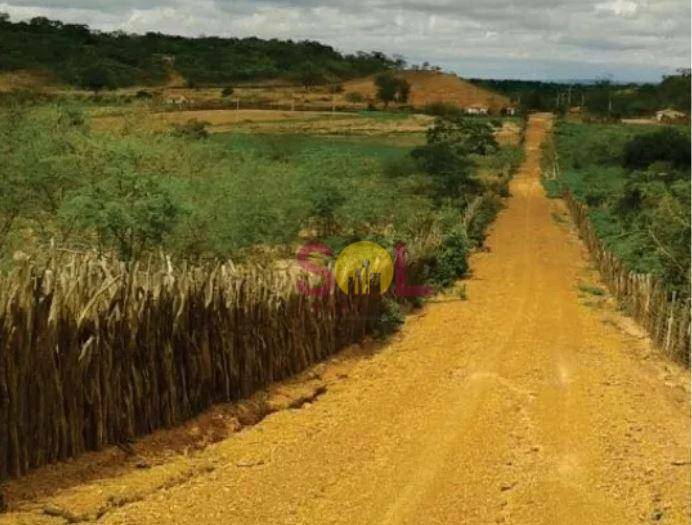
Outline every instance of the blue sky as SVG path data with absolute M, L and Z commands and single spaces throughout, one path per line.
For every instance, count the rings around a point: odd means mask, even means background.
M 425 60 L 466 77 L 543 79 L 590 79 L 607 77 L 625 81 L 655 81 L 679 68 L 690 66 L 690 0 L 526 0 L 522 1 L 488 0 L 352 0 L 345 2 L 330 0 L 139 0 L 11 0 L 0 3 L 0 10 L 9 13 L 13 20 L 44 16 L 70 22 L 86 23 L 95 29 L 135 32 L 157 31 L 184 35 L 257 36 L 265 38 L 316 39 L 342 51 L 373 50 L 402 54 L 410 63 L 419 63 Z

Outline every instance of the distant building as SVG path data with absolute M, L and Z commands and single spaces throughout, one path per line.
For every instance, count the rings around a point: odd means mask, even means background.
M 470 115 L 488 115 L 490 109 L 486 106 L 476 105 L 465 108 L 465 112 Z
M 688 117 L 686 113 L 676 110 L 668 108 L 656 112 L 656 120 L 661 123 L 683 122 L 687 120 Z

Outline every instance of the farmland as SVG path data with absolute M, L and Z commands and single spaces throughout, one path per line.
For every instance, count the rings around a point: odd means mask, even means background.
M 471 523 L 570 525 L 690 522 L 690 220 L 689 68 L 679 68 L 674 8 L 623 2 L 562 6 L 492 6 L 510 17 L 499 25 L 487 7 L 432 3 L 196 2 L 184 0 L 145 7 L 104 0 L 76 8 L 46 7 L 46 14 L 64 13 L 66 22 L 35 15 L 42 7 L 11 0 L 0 10 L 0 525 L 386 524 Z M 655 32 L 640 34 L 645 22 L 662 22 Z M 94 29 L 73 20 L 87 16 Z
M 12 434 L 0 476 L 20 475 L 53 459 L 69 457 L 187 419 L 214 402 L 235 400 L 304 368 L 367 335 L 387 336 L 403 321 L 402 307 L 420 303 L 420 297 L 357 298 L 329 288 L 327 298 L 312 300 L 298 291 L 296 253 L 305 244 L 325 246 L 324 254 L 337 254 L 355 241 L 372 241 L 394 253 L 396 246 L 406 246 L 409 276 L 440 291 L 468 272 L 468 255 L 483 244 L 486 228 L 503 205 L 509 180 L 521 162 L 519 123 L 455 117 L 434 119 L 405 113 L 350 115 L 350 128 L 333 126 L 342 115 L 314 114 L 246 113 L 253 127 L 232 123 L 230 130 L 195 120 L 168 111 L 169 120 L 135 126 L 109 108 L 87 108 L 75 104 L 13 105 L 3 109 L 0 130 L 3 140 L 3 265 L 6 269 L 1 288 L 18 292 L 0 295 L 2 341 L 14 340 L 18 351 L 2 355 L 12 399 L 3 409 L 3 420 Z M 66 360 L 60 367 L 17 334 L 20 325 L 51 346 Z M 105 394 L 97 404 L 73 378 L 88 372 L 80 364 L 85 357 L 97 367 L 118 363 L 103 375 L 95 369 L 79 382 Z M 42 405 L 42 419 L 32 422 L 25 419 L 19 405 Z M 152 403 L 147 409 L 127 393 L 145 388 Z M 53 396 L 33 386 L 35 381 L 62 386 Z M 195 320 L 201 300 L 211 317 L 207 325 Z M 199 347 L 196 355 L 187 338 L 216 341 Z M 25 314 L 44 327 L 33 329 L 21 322 Z M 164 345 L 157 327 L 173 327 Z M 324 133 L 311 133 L 305 122 L 323 126 Z M 154 353 L 175 346 L 178 357 Z M 183 377 L 191 378 L 183 391 L 173 385 Z M 132 416 L 125 429 L 117 424 L 127 412 Z M 162 315 L 153 326 L 144 320 L 152 315 Z M 216 330 L 234 334 L 224 343 Z M 144 351 L 144 338 L 151 341 L 153 351 Z M 44 295 L 46 301 L 32 302 L 34 294 Z M 127 328 L 123 323 L 143 315 Z M 52 403 L 62 395 L 66 403 Z
M 490 250 L 471 256 L 472 278 L 465 280 L 465 300 L 441 296 L 407 322 L 398 338 L 341 352 L 293 382 L 281 382 L 240 404 L 221 405 L 181 428 L 136 440 L 126 456 L 117 448 L 40 470 L 5 485 L 11 511 L 4 520 L 11 524 L 44 519 L 48 512 L 65 519 L 109 523 L 157 523 L 172 516 L 180 523 L 213 522 L 230 509 L 232 520 L 250 523 L 280 522 L 287 514 L 307 523 L 328 518 L 338 523 L 367 522 L 378 516 L 400 520 L 469 516 L 480 523 L 511 516 L 528 525 L 539 511 L 555 523 L 581 523 L 584 514 L 624 525 L 662 509 L 674 523 L 689 517 L 689 482 L 684 469 L 689 437 L 684 371 L 660 362 L 643 336 L 609 301 L 592 268 L 586 263 L 579 239 L 565 223 L 563 205 L 545 198 L 540 182 L 540 146 L 550 130 L 550 117 L 541 114 L 528 121 L 525 160 L 509 188 L 512 195 L 486 242 Z M 254 294 L 254 286 L 236 287 L 229 267 L 204 272 L 195 268 L 160 271 L 117 281 L 153 293 L 101 295 L 85 326 L 102 331 L 101 343 L 87 351 L 90 367 L 115 366 L 120 382 L 111 384 L 112 374 L 75 370 L 90 388 L 65 391 L 85 411 L 66 409 L 67 419 L 86 418 L 86 428 L 69 439 L 102 439 L 124 428 L 113 424 L 117 403 L 125 403 L 128 424 L 144 429 L 162 417 L 178 418 L 210 395 L 225 399 L 223 373 L 229 366 L 221 337 L 233 336 L 233 352 L 249 344 L 242 370 L 251 370 L 253 382 L 280 371 L 283 364 L 330 347 L 333 334 L 360 333 L 359 303 L 336 325 L 331 299 L 318 308 L 319 322 L 297 303 L 265 290 L 256 295 L 234 296 L 244 290 Z M 75 293 L 88 293 L 88 279 L 67 279 L 62 272 L 121 272 L 107 263 L 84 265 L 74 263 L 56 270 L 56 297 L 69 308 Z M 160 321 L 180 308 L 183 313 L 170 332 L 160 333 L 152 322 L 135 323 L 140 337 L 129 339 L 125 323 L 145 311 L 139 303 L 159 296 L 154 311 Z M 53 419 L 45 419 L 46 431 L 25 436 L 41 446 L 18 452 L 16 458 L 32 460 L 58 449 L 60 427 L 49 433 Z M 55 337 L 47 310 L 36 310 L 42 332 L 41 341 Z M 174 360 L 165 352 L 151 362 L 161 337 L 172 337 Z M 468 481 L 472 491 L 447 495 L 448 480 Z M 99 382 L 112 388 L 95 405 L 88 392 Z M 137 368 L 121 368 L 120 360 L 101 359 L 115 348 Z M 61 341 L 63 354 L 76 356 L 81 351 L 72 338 Z M 624 438 L 639 454 L 623 455 L 612 443 Z M 40 374 L 51 374 L 55 363 L 40 352 Z M 248 320 L 207 340 L 205 330 Z M 421 487 L 413 500 L 398 497 L 400 487 Z M 239 151 L 263 147 L 244 134 Z M 119 297 L 128 297 L 128 316 L 118 316 Z M 30 385 L 38 378 L 25 363 L 18 362 Z M 143 367 L 162 367 L 163 375 L 134 373 Z M 277 505 L 248 505 L 247 501 L 263 501 L 271 493 Z M 396 151 L 376 145 L 377 155 L 398 157 Z M 65 409 L 51 399 L 45 403 L 45 412 Z M 360 503 L 345 508 L 331 504 L 341 498 Z M 211 322 L 226 307 L 237 313 Z M 604 429 L 598 438 L 585 438 L 594 427 Z M 175 382 L 177 373 L 202 381 Z M 322 497 L 315 497 L 315 480 L 320 480 Z M 186 384 L 192 391 L 182 394 L 175 384 Z M 587 296 L 602 298 L 597 308 Z M 641 456 L 653 465 L 645 472 Z M 536 490 L 549 496 L 536 502 Z M 650 501 L 651 485 L 660 496 Z M 140 389 L 153 394 L 130 397 Z M 581 485 L 582 476 L 597 482 Z M 271 305 L 271 322 L 263 305 Z M 286 484 L 296 489 L 287 497 Z
M 62 246 L 85 250 L 93 246 L 135 256 L 158 247 L 188 259 L 243 258 L 251 253 L 292 253 L 301 237 L 328 236 L 343 243 L 348 237 L 400 235 L 403 241 L 423 226 L 463 212 L 464 202 L 436 202 L 431 176 L 420 169 L 410 154 L 413 148 L 425 145 L 425 128 L 433 123 L 432 117 L 404 114 L 338 114 L 248 111 L 239 123 L 236 112 L 169 112 L 135 120 L 136 112 L 112 116 L 113 109 L 91 109 L 95 116 L 75 105 L 53 105 L 7 109 L 2 121 L 9 162 L 4 165 L 15 181 L 5 194 L 4 254 L 54 241 Z M 502 145 L 492 156 L 476 155 L 475 168 L 484 180 L 504 178 L 517 162 L 519 124 L 511 122 L 495 130 Z M 46 176 L 36 177 L 30 166 L 40 155 Z M 120 235 L 118 225 L 132 224 L 133 237 L 126 239 Z M 132 196 L 144 184 L 148 189 L 146 197 L 133 201 Z M 149 214 L 149 224 L 140 228 L 142 217 L 135 213 Z M 493 129 L 487 121 L 477 120 L 480 125 Z

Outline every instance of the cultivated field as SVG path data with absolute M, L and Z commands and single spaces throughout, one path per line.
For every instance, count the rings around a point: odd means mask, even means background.
M 534 11 L 507 6 L 512 29 L 486 9 L 436 2 L 321 7 L 298 2 L 172 2 L 164 9 L 145 10 L 104 0 L 69 11 L 70 21 L 16 16 L 42 10 L 41 2 L 8 1 L 0 6 L 0 525 L 361 525 L 614 525 L 691 523 L 690 392 L 691 285 L 690 70 L 673 62 L 686 56 L 673 32 L 690 28 L 664 22 L 680 8 L 646 9 L 617 2 L 571 7 L 558 39 L 550 28 L 561 8 Z M 318 34 L 351 48 L 357 42 L 416 55 L 431 49 L 446 66 L 373 50 L 343 51 L 309 37 Z M 664 25 L 646 38 L 648 59 L 635 67 L 637 46 L 610 45 L 641 30 L 643 20 Z M 204 35 L 224 26 L 224 33 L 294 33 L 290 39 Z M 607 45 L 583 34 L 591 15 L 596 30 L 613 26 Z M 615 76 L 587 81 L 606 62 Z M 622 78 L 652 78 L 666 70 L 660 82 L 622 82 Z M 176 27 L 195 37 L 159 33 L 161 27 Z M 81 13 L 102 29 L 72 22 Z
M 472 256 L 473 276 L 464 281 L 464 295 L 441 294 L 405 324 L 400 336 L 384 344 L 371 344 L 342 353 L 294 381 L 279 384 L 223 411 L 217 408 L 180 430 L 163 432 L 121 449 L 108 450 L 71 464 L 52 467 L 6 485 L 11 511 L 0 522 L 10 524 L 66 520 L 112 524 L 172 522 L 182 524 L 227 520 L 240 523 L 280 523 L 288 515 L 303 523 L 427 522 L 458 515 L 479 523 L 501 522 L 534 523 L 538 514 L 548 523 L 581 525 L 585 521 L 627 525 L 654 516 L 677 524 L 689 521 L 689 387 L 685 370 L 661 358 L 636 325 L 623 315 L 601 286 L 561 202 L 546 199 L 541 185 L 540 146 L 551 129 L 551 118 L 543 115 L 531 118 L 526 139 L 526 160 L 509 187 L 513 196 L 490 233 L 487 251 Z
M 145 107 L 130 108 L 114 107 L 97 107 L 90 112 L 92 126 L 95 131 L 120 131 L 125 128 L 152 131 L 169 131 L 172 126 L 184 124 L 191 120 L 205 123 L 210 133 L 236 133 L 332 135 L 370 136 L 375 135 L 385 138 L 390 135 L 400 141 L 406 140 L 405 135 L 410 135 L 410 144 L 424 140 L 423 135 L 436 119 L 432 116 L 414 113 L 360 112 L 335 112 L 256 110 L 194 110 L 158 112 Z M 503 144 L 516 145 L 521 135 L 520 119 L 505 118 L 498 121 L 503 126 L 496 131 L 497 140 Z M 481 121 L 489 121 L 485 118 L 473 117 Z

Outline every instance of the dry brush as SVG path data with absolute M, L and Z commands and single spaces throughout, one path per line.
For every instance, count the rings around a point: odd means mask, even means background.
M 21 475 L 34 468 L 180 423 L 214 403 L 240 399 L 266 385 L 296 373 L 361 338 L 373 329 L 381 308 L 381 295 L 347 295 L 335 290 L 324 297 L 311 297 L 298 293 L 290 273 L 235 267 L 231 264 L 174 267 L 167 258 L 129 266 L 112 258 L 74 254 L 69 261 L 52 259 L 46 265 L 24 262 L 0 280 L 0 479 Z

